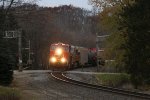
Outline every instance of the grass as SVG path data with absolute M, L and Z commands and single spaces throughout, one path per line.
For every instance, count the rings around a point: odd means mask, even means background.
M 96 75 L 96 79 L 98 80 L 98 84 L 106 85 L 109 86 L 117 87 L 122 85 L 126 83 L 129 83 L 130 81 L 130 75 L 122 73 L 104 73 Z
M 8 87 L 4 87 L 0 86 L 0 100 L 20 100 L 21 98 L 21 94 L 20 96 L 19 90 L 12 88 Z

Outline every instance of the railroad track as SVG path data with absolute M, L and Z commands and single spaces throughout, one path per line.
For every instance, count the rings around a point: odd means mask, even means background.
M 52 77 L 58 80 L 68 83 L 77 85 L 82 86 L 89 88 L 100 90 L 101 90 L 105 91 L 119 94 L 124 95 L 136 97 L 143 99 L 145 99 L 150 100 L 150 95 L 148 94 L 146 94 L 139 92 L 130 91 L 122 89 L 115 88 L 101 85 L 95 85 L 82 82 L 74 80 L 64 75 L 66 74 L 63 72 L 52 72 L 50 73 Z

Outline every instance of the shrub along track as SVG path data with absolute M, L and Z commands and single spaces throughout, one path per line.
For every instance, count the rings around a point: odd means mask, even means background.
M 137 97 L 142 99 L 146 99 L 150 100 L 150 95 L 148 94 L 146 94 L 139 92 L 130 91 L 122 89 L 115 88 L 101 85 L 95 85 L 82 82 L 74 80 L 66 76 L 65 77 L 65 72 L 54 71 L 50 73 L 49 73 L 52 77 L 58 80 L 71 84 L 73 84 L 81 86 L 88 88 L 97 89 L 97 90 L 101 90 L 105 91 L 119 94 L 129 96 Z

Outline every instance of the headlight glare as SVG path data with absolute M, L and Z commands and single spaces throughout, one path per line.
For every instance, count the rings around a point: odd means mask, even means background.
M 54 57 L 51 57 L 50 61 L 53 63 L 54 63 L 58 60 Z
M 61 58 L 61 62 L 64 63 L 66 62 L 66 58 L 62 57 L 64 58 Z
M 57 48 L 56 50 L 56 54 L 59 55 L 63 54 L 62 53 L 62 49 L 61 48 Z

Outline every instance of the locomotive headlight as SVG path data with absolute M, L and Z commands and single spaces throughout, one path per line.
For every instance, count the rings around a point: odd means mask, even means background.
M 53 63 L 54 63 L 58 60 L 54 57 L 53 57 L 49 60 Z
M 56 54 L 59 55 L 63 54 L 62 53 L 62 49 L 61 48 L 57 48 L 56 50 Z
M 66 58 L 62 57 L 64 58 L 61 58 L 61 62 L 64 63 L 66 62 Z

